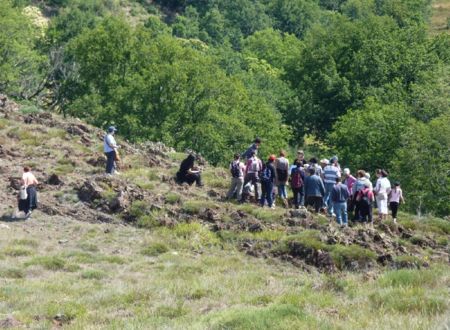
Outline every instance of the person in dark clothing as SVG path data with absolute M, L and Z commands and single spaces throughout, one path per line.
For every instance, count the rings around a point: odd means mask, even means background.
M 253 143 L 241 156 L 242 159 L 248 160 L 253 156 L 258 154 L 258 150 L 261 144 L 261 140 L 260 138 L 256 138 Z M 254 153 L 254 154 L 251 153 L 255 152 Z
M 270 208 L 273 208 L 273 193 L 272 195 L 276 174 L 275 168 L 273 164 L 276 158 L 275 155 L 271 155 L 262 172 L 261 177 L 261 181 L 263 188 L 262 196 L 259 202 L 262 208 L 265 204 L 266 199 L 267 203 Z
M 325 188 L 322 180 L 316 173 L 316 171 L 312 165 L 308 170 L 310 175 L 306 178 L 304 183 L 306 200 L 307 205 L 314 206 L 315 212 L 319 212 L 320 208 L 322 207 L 323 197 L 325 193 Z
M 294 162 L 295 167 L 292 169 L 290 178 L 291 188 L 293 192 L 294 202 L 295 207 L 297 210 L 300 206 L 304 206 L 304 190 L 305 174 L 301 166 L 302 166 L 302 162 L 297 159 Z
M 181 184 L 186 182 L 190 185 L 191 185 L 195 182 L 197 186 L 201 187 L 202 186 L 203 186 L 201 179 L 201 171 L 194 167 L 195 159 L 196 159 L 194 155 L 190 154 L 186 159 L 181 162 L 180 168 L 176 175 L 177 183 Z
M 344 226 L 348 226 L 347 202 L 350 195 L 348 189 L 347 185 L 343 184 L 340 177 L 336 177 L 335 181 L 336 183 L 331 191 L 330 197 L 333 204 L 333 209 L 336 215 L 336 219 L 339 225 Z

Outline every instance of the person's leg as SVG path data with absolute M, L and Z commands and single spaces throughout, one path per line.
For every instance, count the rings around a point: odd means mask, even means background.
M 305 204 L 305 198 L 304 191 L 304 187 L 301 187 L 299 190 L 299 204 L 300 206 L 304 206 Z
M 233 196 L 236 189 L 236 183 L 235 178 L 231 178 L 231 182 L 230 187 L 227 193 L 226 197 L 227 199 L 231 199 Z
M 368 206 L 368 211 L 367 209 L 368 217 L 368 221 L 373 224 L 373 208 L 371 202 Z
M 360 211 L 361 206 L 361 202 L 360 201 L 356 201 L 356 198 L 354 198 L 354 206 L 355 204 L 354 211 L 354 218 L 353 218 L 355 222 L 361 221 L 361 214 L 360 216 L 361 209 Z
M 273 206 L 273 197 L 272 193 L 273 189 L 273 183 L 269 182 L 266 186 L 266 192 L 267 196 L 266 196 L 269 208 Z
M 240 201 L 242 196 L 243 184 L 244 180 L 241 176 L 241 178 L 236 178 L 236 190 L 237 200 Z
M 107 157 L 106 168 L 106 173 L 108 174 L 112 174 L 114 169 L 114 153 L 113 151 L 111 152 L 105 153 L 106 157 Z
M 342 217 L 342 222 L 344 226 L 347 226 L 348 224 L 348 217 L 347 208 L 347 204 L 348 203 L 344 202 L 342 203 L 341 204 L 341 210 L 340 210 Z
M 334 203 L 333 206 L 334 211 L 336 215 L 336 220 L 339 225 L 342 225 L 342 216 L 341 203 Z
M 300 200 L 300 192 L 298 188 L 292 188 L 293 194 L 294 204 L 296 209 L 299 208 Z
M 323 199 L 323 197 L 315 196 L 314 198 L 314 202 L 315 212 L 318 213 L 322 205 Z
M 327 208 L 328 215 L 332 215 L 333 213 L 333 203 L 331 200 L 330 195 L 331 197 L 331 192 L 334 186 L 335 185 L 331 183 L 327 183 L 325 186 L 325 194 L 324 201 L 325 199 L 325 204 Z
M 201 177 L 201 174 L 200 173 L 196 173 L 195 175 L 194 173 L 195 181 L 197 186 L 202 187 L 203 185 Z

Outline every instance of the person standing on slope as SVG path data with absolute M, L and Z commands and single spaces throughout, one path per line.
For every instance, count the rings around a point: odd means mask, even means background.
M 397 220 L 397 215 L 398 209 L 400 202 L 405 203 L 405 201 L 403 197 L 402 188 L 401 190 L 399 181 L 394 183 L 394 188 L 390 191 L 389 198 L 389 204 L 392 214 L 393 221 L 396 222 Z
M 327 208 L 328 213 L 329 217 L 334 215 L 333 210 L 333 203 L 330 198 L 331 192 L 336 182 L 336 179 L 341 177 L 341 173 L 338 164 L 338 159 L 335 155 L 330 161 L 328 165 L 324 167 L 323 177 L 324 177 L 325 190 L 324 203 Z
M 325 188 L 322 180 L 316 173 L 315 169 L 311 166 L 308 170 L 309 176 L 305 178 L 304 186 L 306 201 L 307 205 L 313 206 L 317 214 L 322 206 L 323 198 L 325 192 Z
M 388 174 L 385 170 L 378 169 L 376 172 L 377 177 L 378 177 L 375 188 L 375 196 L 377 204 L 378 212 L 378 220 L 382 221 L 387 219 L 388 213 L 388 195 L 391 189 L 391 185 L 389 179 L 387 178 Z
M 295 167 L 292 169 L 290 178 L 290 182 L 294 197 L 294 204 L 296 209 L 298 209 L 301 205 L 303 208 L 304 204 L 304 191 L 305 173 L 302 167 L 301 168 L 301 163 L 297 158 L 294 162 Z
M 285 150 L 280 150 L 280 157 L 276 159 L 275 163 L 276 175 L 276 182 L 278 190 L 278 194 L 282 201 L 285 207 L 287 208 L 289 207 L 286 186 L 288 181 L 289 175 L 289 162 L 287 158 L 285 158 L 286 154 Z
M 256 156 L 256 152 L 252 151 L 248 160 L 246 164 L 244 180 L 244 187 L 250 182 L 254 187 L 255 195 L 255 200 L 257 201 L 261 198 L 261 194 L 260 179 L 259 175 L 262 170 L 262 163 L 260 159 Z
M 236 194 L 237 199 L 239 202 L 242 198 L 242 192 L 244 180 L 244 176 L 245 166 L 240 160 L 240 155 L 238 152 L 234 156 L 234 160 L 230 164 L 229 168 L 232 176 L 231 181 L 231 185 L 229 190 L 227 194 L 227 199 L 231 199 Z
M 30 167 L 26 166 L 23 169 L 23 174 L 21 180 L 21 190 L 18 201 L 18 206 L 19 212 L 22 211 L 25 213 L 25 217 L 30 217 L 33 210 L 37 208 L 37 193 L 36 189 L 38 184 L 38 181 L 31 171 Z
M 336 177 L 334 186 L 332 190 L 330 195 L 330 199 L 333 204 L 333 209 L 336 215 L 336 220 L 340 226 L 348 226 L 347 201 L 350 195 L 348 189 L 346 185 L 342 183 L 340 177 Z
M 104 138 L 104 152 L 107 158 L 106 167 L 106 173 L 111 175 L 114 174 L 118 174 L 120 173 L 116 171 L 116 163 L 115 163 L 118 157 L 118 151 L 117 151 L 119 147 L 116 142 L 114 136 L 117 131 L 117 130 L 114 126 L 110 126 L 108 129 L 107 133 Z
M 252 156 L 253 151 L 256 156 L 258 155 L 258 150 L 261 144 L 261 139 L 259 138 L 255 138 L 254 143 L 241 155 L 242 159 L 249 160 Z
M 269 208 L 274 208 L 273 201 L 273 186 L 276 179 L 276 172 L 275 168 L 273 164 L 276 158 L 276 155 L 271 155 L 268 160 L 263 169 L 261 175 L 261 182 L 263 186 L 263 192 L 261 197 L 260 202 L 261 207 L 264 207 L 266 200 Z

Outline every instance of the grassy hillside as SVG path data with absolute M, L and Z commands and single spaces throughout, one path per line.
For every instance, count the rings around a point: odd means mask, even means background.
M 450 33 L 450 0 L 437 0 L 433 2 L 432 6 L 431 29 L 432 33 L 441 33 L 443 32 Z
M 123 161 L 122 174 L 113 178 L 102 176 L 101 131 L 74 119 L 65 119 L 53 114 L 41 112 L 3 100 L 0 106 L 0 183 L 3 188 L 0 193 L 0 326 L 41 328 L 94 329 L 104 328 L 131 329 L 166 328 L 219 329 L 306 329 L 329 328 L 364 329 L 397 328 L 428 329 L 448 325 L 449 269 L 448 243 L 450 228 L 449 220 L 434 218 L 418 219 L 403 213 L 398 224 L 388 222 L 372 228 L 360 225 L 342 230 L 325 217 L 282 209 L 270 210 L 224 202 L 223 197 L 228 184 L 228 171 L 206 165 L 204 177 L 207 186 L 200 188 L 175 185 L 172 178 L 183 155 L 159 144 L 131 145 L 121 140 Z M 31 165 L 40 182 L 40 209 L 28 220 L 13 220 L 10 216 L 15 202 L 17 177 L 23 164 Z

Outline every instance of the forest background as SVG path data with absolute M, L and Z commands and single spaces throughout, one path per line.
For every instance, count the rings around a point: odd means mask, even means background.
M 432 2 L 428 0 L 181 0 L 160 1 L 140 0 L 0 0 L 0 91 L 22 103 L 26 112 L 35 112 L 43 108 L 82 118 L 100 127 L 115 123 L 120 129 L 120 135 L 132 141 L 161 141 L 180 150 L 188 148 L 199 151 L 213 164 L 226 164 L 236 151 L 243 151 L 257 135 L 263 139 L 262 155 L 284 148 L 306 147 L 307 155 L 340 155 L 342 166 L 350 166 L 353 171 L 361 168 L 373 172 L 375 168 L 388 168 L 392 179 L 400 181 L 407 197 L 409 211 L 445 216 L 450 214 L 450 19 L 441 30 L 430 26 Z

